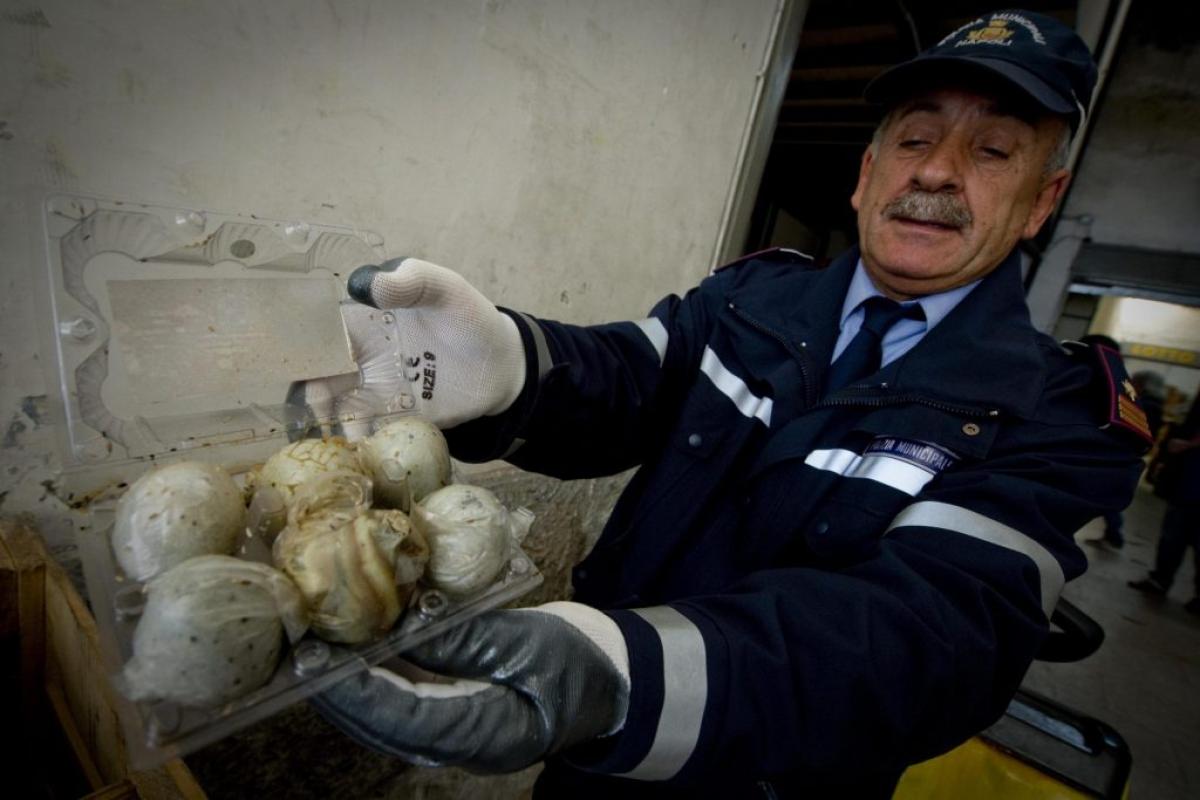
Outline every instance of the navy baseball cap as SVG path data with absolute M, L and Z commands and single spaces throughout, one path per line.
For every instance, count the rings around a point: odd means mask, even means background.
M 866 87 L 865 96 L 869 102 L 885 103 L 896 99 L 928 78 L 948 75 L 959 76 L 965 68 L 983 72 L 1013 87 L 1042 107 L 1067 119 L 1073 132 L 1078 129 L 1086 115 L 1097 78 L 1097 67 L 1087 46 L 1074 30 L 1050 17 L 1022 10 L 1006 10 L 983 15 L 960 27 L 932 47 L 910 60 L 893 67 L 877 77 Z

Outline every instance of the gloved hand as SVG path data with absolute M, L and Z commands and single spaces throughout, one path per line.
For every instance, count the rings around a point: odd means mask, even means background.
M 414 409 L 395 402 L 403 394 L 421 416 L 443 429 L 484 416 L 499 414 L 508 409 L 521 393 L 526 377 L 525 353 L 516 323 L 455 272 L 412 257 L 358 268 L 347 280 L 350 297 L 368 306 L 395 313 L 401 333 L 400 353 L 388 330 L 368 308 L 343 308 L 354 356 L 362 372 L 361 378 L 340 376 L 311 380 L 293 386 L 288 403 L 307 406 L 317 417 Z
M 423 765 L 456 765 L 478 772 L 507 772 L 521 769 L 565 748 L 615 732 L 623 725 L 629 698 L 629 661 L 624 639 L 617 625 L 607 616 L 580 603 L 557 602 L 530 609 L 496 611 L 481 615 L 403 655 L 422 669 L 462 679 L 450 684 L 416 683 L 379 666 L 352 676 L 312 699 L 315 706 L 329 720 L 358 741 L 377 750 Z

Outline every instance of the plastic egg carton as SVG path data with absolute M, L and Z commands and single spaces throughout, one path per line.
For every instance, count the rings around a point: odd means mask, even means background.
M 386 660 L 484 612 L 505 605 L 541 585 L 542 575 L 517 543 L 512 542 L 506 566 L 488 589 L 467 598 L 451 598 L 442 592 L 419 584 L 397 625 L 387 635 L 366 644 L 350 646 L 326 642 L 310 632 L 286 651 L 269 683 L 249 694 L 217 708 L 187 708 L 171 702 L 132 702 L 120 694 L 120 669 L 133 655 L 133 633 L 145 606 L 144 583 L 126 578 L 115 561 L 110 542 L 116 505 L 112 500 L 102 500 L 90 510 L 94 527 L 78 540 L 89 595 L 108 662 L 105 666 L 118 690 L 120 711 L 132 765 L 142 770 L 193 751 L 294 704 L 363 669 Z M 243 535 L 236 556 L 270 565 L 269 548 L 254 535 Z M 522 508 L 510 512 L 517 527 L 529 530 L 535 515 Z
M 185 459 L 217 463 L 237 477 L 295 439 L 352 431 L 370 431 L 396 417 L 416 413 L 420 375 L 408 375 L 403 336 L 393 315 L 356 304 L 346 296 L 345 279 L 356 267 L 384 258 L 379 235 L 345 227 L 59 194 L 40 200 L 46 276 L 37 289 L 44 361 L 68 501 L 91 515 L 77 542 L 109 672 L 117 686 L 145 600 L 143 584 L 125 577 L 115 561 L 110 540 L 117 498 L 121 491 L 151 467 Z M 505 569 L 489 588 L 464 600 L 419 586 L 395 628 L 377 641 L 352 647 L 327 643 L 310 633 L 286 651 L 270 681 L 252 693 L 218 708 L 185 708 L 169 702 L 135 703 L 117 694 L 132 764 L 143 769 L 201 747 L 306 698 L 367 665 L 378 663 L 484 611 L 509 603 L 542 583 L 540 573 L 515 541 Z M 395 392 L 354 399 L 352 414 L 318 419 L 311 409 L 288 402 L 298 381 L 358 373 L 346 329 L 351 314 L 355 325 L 385 326 L 400 380 Z M 270 552 L 251 524 L 242 537 L 237 557 L 270 563 Z M 520 508 L 511 514 L 528 529 L 533 515 Z M 251 519 L 283 510 L 250 507 Z

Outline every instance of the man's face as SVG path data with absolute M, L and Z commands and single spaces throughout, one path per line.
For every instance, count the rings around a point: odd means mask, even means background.
M 1000 264 L 1021 238 L 1034 237 L 1065 188 L 1068 174 L 1064 169 L 1046 175 L 1045 162 L 1057 143 L 1063 122 L 1051 117 L 1034 118 L 1013 115 L 997 98 L 962 89 L 942 89 L 921 93 L 896 108 L 878 142 L 863 155 L 857 187 L 850 201 L 857 212 L 863 262 L 880 291 L 899 300 L 949 290 L 983 277 Z

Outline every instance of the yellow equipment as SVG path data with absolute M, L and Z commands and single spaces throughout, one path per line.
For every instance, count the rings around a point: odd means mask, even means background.
M 1080 714 L 1049 699 L 1026 690 L 1019 690 L 1002 718 L 985 731 L 950 752 L 910 767 L 903 775 L 892 800 L 1076 800 L 1080 798 L 1128 799 L 1131 755 L 1122 737 L 1107 724 Z M 1082 660 L 1096 650 L 1103 641 L 1103 631 L 1096 623 L 1064 599 L 1059 602 L 1051 621 L 1060 630 L 1053 632 L 1038 656 L 1041 660 L 1061 662 Z

